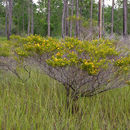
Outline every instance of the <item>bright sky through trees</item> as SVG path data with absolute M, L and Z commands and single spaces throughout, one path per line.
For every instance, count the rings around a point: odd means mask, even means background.
M 106 5 L 110 5 L 111 7 L 112 3 L 112 0 L 104 0 L 105 4 Z M 100 0 L 95 0 L 97 2 Z M 117 0 L 114 1 L 116 2 Z

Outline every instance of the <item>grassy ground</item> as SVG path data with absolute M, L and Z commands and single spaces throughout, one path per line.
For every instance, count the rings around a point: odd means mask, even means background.
M 79 110 L 77 113 L 73 114 L 66 109 L 66 100 L 65 91 L 62 85 L 51 79 L 44 74 L 39 74 L 41 73 L 36 70 L 32 72 L 32 77 L 25 83 L 23 83 L 14 76 L 8 73 L 0 72 L 0 129 L 13 130 L 20 130 L 18 129 L 25 130 L 54 130 L 83 130 L 87 129 L 87 130 L 91 129 L 96 130 L 113 130 L 117 129 L 122 130 L 129 130 L 130 128 L 130 87 L 127 87 L 107 92 L 91 98 L 82 98 L 78 100 Z
M 3 41 L 7 41 L 7 38 L 5 37 L 0 37 L 0 42 Z

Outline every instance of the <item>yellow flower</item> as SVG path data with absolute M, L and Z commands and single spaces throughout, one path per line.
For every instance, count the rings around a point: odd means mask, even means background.
M 74 54 L 74 51 L 72 51 L 72 54 Z
M 61 55 L 59 51 L 56 55 L 56 56 L 60 56 Z
M 85 64 L 86 65 L 89 63 L 86 61 Z
M 56 58 L 53 60 L 57 62 L 59 60 Z

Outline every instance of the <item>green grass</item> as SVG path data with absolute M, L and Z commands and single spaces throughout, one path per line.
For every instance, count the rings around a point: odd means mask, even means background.
M 0 41 L 7 41 L 7 38 L 5 37 L 0 37 Z
M 32 72 L 32 77 L 25 83 L 23 83 L 19 80 L 13 75 L 6 73 L 0 72 L 0 129 L 13 130 L 72 130 L 87 130 L 91 129 L 94 130 L 113 130 L 117 129 L 122 130 L 126 130 L 130 129 L 130 87 L 120 88 L 122 89 L 117 89 L 95 96 L 91 98 L 82 98 L 78 100 L 77 105 L 79 105 L 79 111 L 73 115 L 69 110 L 66 109 L 66 98 L 65 91 L 64 87 L 44 74 L 42 74 L 36 70 Z
M 0 37 L 0 46 L 4 44 L 7 44 L 8 40 L 7 42 L 7 38 L 3 37 Z

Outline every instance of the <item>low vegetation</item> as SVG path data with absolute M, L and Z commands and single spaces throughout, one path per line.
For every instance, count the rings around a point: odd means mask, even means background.
M 130 87 L 121 88 L 94 96 L 90 98 L 79 98 L 76 104 L 80 106 L 78 112 L 74 114 L 72 114 L 71 110 L 66 109 L 66 95 L 64 87 L 44 74 L 41 74 L 41 71 L 33 70 L 31 78 L 25 83 L 23 83 L 17 78 L 9 73 L 1 72 L 0 77 L 0 129 L 46 129 L 50 130 L 55 129 L 61 130 L 62 129 L 77 129 L 75 130 L 84 129 L 130 129 L 130 99 Z M 23 73 L 23 78 L 27 74 Z
M 89 41 L 81 41 L 77 39 L 73 38 L 65 38 L 65 40 L 62 39 L 60 40 L 52 38 L 43 38 L 39 36 L 33 36 L 33 35 L 26 38 L 17 37 L 17 36 L 11 37 L 16 41 L 18 45 L 15 50 L 15 53 L 18 55 L 18 59 L 23 60 L 27 59 L 31 57 L 35 60 L 48 75 L 53 78 L 62 83 L 65 87 L 69 96 L 75 100 L 80 96 L 92 96 L 99 93 L 115 88 L 124 86 L 127 83 L 129 83 L 130 57 L 129 50 L 124 49 L 120 50 L 117 42 L 115 41 L 106 40 L 102 39 Z
M 130 65 L 130 60 L 129 47 L 126 48 L 119 45 L 118 41 L 106 40 L 102 39 L 89 41 L 82 41 L 72 38 L 59 39 L 51 38 L 45 38 L 35 35 L 25 37 L 15 36 L 11 36 L 11 41 L 2 40 L 0 43 L 0 97 L 0 128 L 3 129 L 130 129 L 130 112 L 129 108 L 130 104 L 129 97 L 130 99 L 130 83 L 129 79 Z M 101 93 L 109 90 L 111 91 L 105 93 Z
M 0 82 L 0 130 L 54 130 L 119 130 L 130 130 L 130 46 L 130 26 L 129 22 L 130 18 L 129 12 L 130 2 L 126 0 L 110 0 L 106 2 L 101 0 L 0 0 Z

